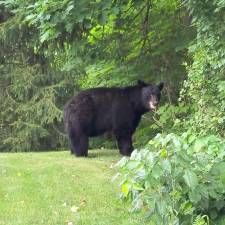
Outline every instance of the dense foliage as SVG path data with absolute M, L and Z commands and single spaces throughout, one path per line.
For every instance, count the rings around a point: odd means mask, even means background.
M 225 177 L 224 173 L 225 165 L 225 142 L 213 135 L 208 136 L 196 137 L 183 133 L 182 137 L 174 134 L 162 135 L 158 135 L 143 149 L 139 152 L 135 150 L 129 160 L 125 158 L 118 164 L 123 167 L 120 172 L 123 174 L 122 187 L 123 197 L 132 199 L 133 211 L 144 209 L 147 213 L 148 218 L 160 224 L 208 224 L 205 222 L 219 217 L 223 214 L 225 207 Z
M 178 0 L 166 1 L 141 0 L 111 1 L 107 0 L 97 1 L 84 0 L 80 1 L 32 0 L 25 1 L 21 0 L 6 0 L 0 2 L 0 37 L 1 47 L 0 51 L 1 93 L 0 102 L 2 106 L 0 115 L 1 127 L 1 136 L 0 141 L 1 149 L 15 151 L 22 150 L 59 148 L 64 147 L 66 142 L 63 134 L 62 121 L 62 108 L 68 98 L 74 94 L 81 88 L 86 88 L 100 86 L 122 86 L 135 83 L 137 79 L 142 78 L 149 82 L 158 82 L 162 80 L 166 81 L 165 100 L 176 103 L 179 85 L 186 75 L 185 62 L 190 63 L 186 48 L 195 35 L 195 29 L 190 26 L 190 20 L 186 9 Z M 159 131 L 158 127 L 152 130 L 149 126 L 152 117 L 147 116 L 135 138 L 137 145 L 145 143 Z M 100 145 L 108 146 L 108 142 Z M 97 140 L 96 144 L 103 141 Z
M 224 75 L 225 69 L 225 62 L 224 58 L 225 54 L 225 29 L 224 25 L 225 21 L 225 1 L 200 1 L 190 0 L 185 2 L 192 18 L 192 22 L 197 30 L 197 35 L 196 40 L 189 46 L 189 55 L 193 58 L 193 62 L 191 66 L 187 66 L 188 76 L 180 93 L 180 97 L 178 106 L 173 106 L 167 105 L 158 111 L 160 118 L 158 122 L 162 127 L 165 134 L 156 136 L 144 149 L 139 152 L 134 152 L 130 160 L 121 160 L 122 167 L 121 172 L 123 175 L 122 188 L 123 196 L 132 200 L 134 209 L 145 209 L 151 217 L 151 219 L 155 219 L 161 224 L 210 224 L 218 218 L 224 215 L 225 203 L 225 181 L 224 177 L 225 155 L 224 131 L 225 107 L 225 79 Z

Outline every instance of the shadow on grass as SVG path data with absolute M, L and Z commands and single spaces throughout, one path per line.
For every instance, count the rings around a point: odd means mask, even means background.
M 105 149 L 103 150 L 89 150 L 88 153 L 88 158 L 107 158 L 116 157 L 116 155 L 119 159 L 120 155 L 117 149 L 109 149 L 105 150 Z

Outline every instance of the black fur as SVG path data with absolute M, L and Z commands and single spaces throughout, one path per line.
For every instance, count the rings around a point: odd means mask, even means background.
M 143 114 L 151 110 L 148 103 L 150 99 L 154 97 L 154 104 L 158 105 L 160 99 L 161 91 L 163 87 L 163 83 L 156 85 L 148 85 L 142 81 L 138 81 L 138 84 L 134 86 L 130 86 L 123 88 L 99 88 L 89 89 L 81 92 L 70 100 L 65 106 L 64 111 L 64 120 L 70 143 L 71 153 L 77 156 L 83 156 L 87 157 L 88 153 L 88 138 L 100 135 L 107 131 L 113 131 L 118 143 L 120 154 L 129 156 L 133 150 L 132 141 L 132 135 L 139 123 Z

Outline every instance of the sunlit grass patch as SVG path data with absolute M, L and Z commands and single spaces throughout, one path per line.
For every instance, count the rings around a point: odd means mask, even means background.
M 148 224 L 139 214 L 130 214 L 128 206 L 119 200 L 119 192 L 116 184 L 111 182 L 111 178 L 115 173 L 111 167 L 111 165 L 118 161 L 121 157 L 117 151 L 107 150 L 100 150 L 98 151 L 90 151 L 90 158 L 76 158 L 72 156 L 67 152 L 29 153 L 8 153 L 0 154 L 0 225 L 40 225 L 38 224 L 49 225 L 65 224 L 76 225 L 133 225 Z

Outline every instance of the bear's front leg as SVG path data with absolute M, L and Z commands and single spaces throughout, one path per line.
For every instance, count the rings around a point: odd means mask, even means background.
M 132 135 L 130 134 L 118 134 L 120 135 L 116 135 L 116 137 L 118 145 L 120 152 L 120 154 L 126 156 L 130 156 L 133 150 L 132 139 Z

